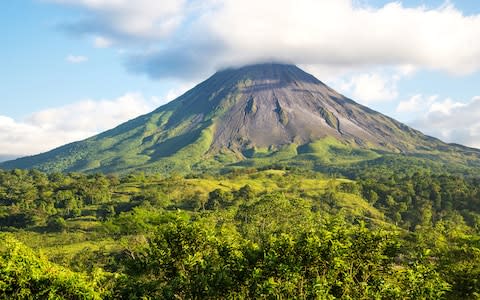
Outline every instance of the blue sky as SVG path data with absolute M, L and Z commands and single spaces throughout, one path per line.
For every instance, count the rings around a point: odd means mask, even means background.
M 0 35 L 0 96 L 0 159 L 42 152 L 71 141 L 85 138 L 149 111 L 181 94 L 219 68 L 269 60 L 294 62 L 329 85 L 355 100 L 446 141 L 480 147 L 480 38 L 480 6 L 471 1 L 296 0 L 259 1 L 211 0 L 16 0 L 1 2 Z
M 83 36 L 75 36 L 63 30 L 60 26 L 69 20 L 78 18 L 81 14 L 76 11 L 66 7 L 40 1 L 17 0 L 15 1 L 4 1 L 0 4 L 2 17 L 0 21 L 1 31 L 0 42 L 3 46 L 0 51 L 0 79 L 2 83 L 0 90 L 3 100 L 1 114 L 16 118 L 21 118 L 31 113 L 42 109 L 59 106 L 84 99 L 114 98 L 131 91 L 140 91 L 147 95 L 163 95 L 171 83 L 167 82 L 152 81 L 145 76 L 141 76 L 126 71 L 122 64 L 123 57 L 116 48 L 95 48 L 91 41 L 93 37 Z M 88 61 L 84 63 L 70 63 L 66 59 L 69 55 L 87 57 Z

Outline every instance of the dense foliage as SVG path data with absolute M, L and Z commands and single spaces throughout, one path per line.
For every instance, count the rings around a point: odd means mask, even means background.
M 94 278 L 88 278 L 81 274 L 76 273 L 51 263 L 43 257 L 39 257 L 30 249 L 19 242 L 9 235 L 2 234 L 0 238 L 2 245 L 0 248 L 0 299 L 29 299 L 33 298 L 40 299 L 101 299 L 100 287 L 95 284 L 101 279 L 94 275 L 102 275 L 100 274 L 92 274 Z
M 462 175 L 448 175 L 415 169 L 399 173 L 389 168 L 372 172 L 358 172 L 355 180 L 342 179 L 311 172 L 299 171 L 242 169 L 222 175 L 178 176 L 163 177 L 134 173 L 122 177 L 78 174 L 47 174 L 36 171 L 0 171 L 0 248 L 0 298 L 9 299 L 230 299 L 255 298 L 282 299 L 292 298 L 309 299 L 475 299 L 480 297 L 480 191 L 478 178 Z

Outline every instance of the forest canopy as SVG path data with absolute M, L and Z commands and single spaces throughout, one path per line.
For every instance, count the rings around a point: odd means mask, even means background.
M 168 177 L 138 172 L 121 176 L 97 174 L 89 175 L 74 173 L 68 174 L 18 170 L 0 172 L 0 299 L 216 299 L 220 298 L 417 299 L 474 299 L 480 297 L 480 201 L 479 179 L 474 176 L 444 174 L 417 169 L 400 174 L 387 169 L 363 173 L 353 178 L 292 170 L 243 169 L 223 174 L 172 175 Z

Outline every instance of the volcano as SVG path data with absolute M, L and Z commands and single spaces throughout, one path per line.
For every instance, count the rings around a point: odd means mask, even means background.
M 69 172 L 73 171 L 119 173 L 141 170 L 160 173 L 197 171 L 230 166 L 250 166 L 313 160 L 317 163 L 331 164 L 376 159 L 386 153 L 417 156 L 448 160 L 455 158 L 466 164 L 478 162 L 480 155 L 478 150 L 456 145 L 443 143 L 389 117 L 359 104 L 335 91 L 311 75 L 293 65 L 268 63 L 221 70 L 176 99 L 150 113 L 124 123 L 115 128 L 82 141 L 72 143 L 42 154 L 18 159 L 1 164 L 1 168 L 34 168 L 49 172 Z

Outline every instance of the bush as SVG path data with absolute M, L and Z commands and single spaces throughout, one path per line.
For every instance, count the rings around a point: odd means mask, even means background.
M 56 216 L 58 217 L 53 217 L 48 220 L 47 224 L 47 228 L 49 231 L 56 232 L 61 232 L 66 230 L 67 226 L 67 224 L 63 217 Z
M 96 282 L 89 282 L 86 277 L 81 274 L 73 272 L 56 265 L 41 257 L 38 257 L 32 250 L 16 240 L 9 235 L 0 235 L 0 299 L 83 299 L 102 299 L 101 294 L 95 291 L 96 286 Z

